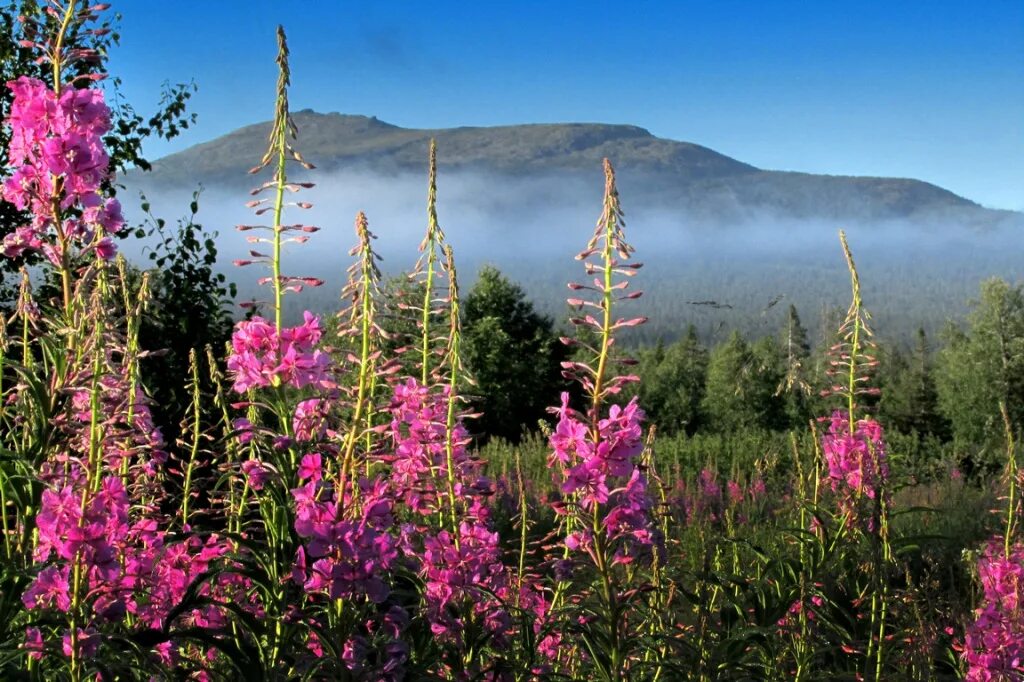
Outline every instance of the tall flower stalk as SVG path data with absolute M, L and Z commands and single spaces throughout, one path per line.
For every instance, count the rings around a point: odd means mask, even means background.
M 282 269 L 282 247 L 288 243 L 305 243 L 309 233 L 316 232 L 319 228 L 301 224 L 283 225 L 284 211 L 288 205 L 307 210 L 313 206 L 305 201 L 285 202 L 286 192 L 294 193 L 313 186 L 310 182 L 290 182 L 288 176 L 288 163 L 293 160 L 308 171 L 315 167 L 305 160 L 292 143 L 299 133 L 289 111 L 288 91 L 291 75 L 288 58 L 289 54 L 285 32 L 282 26 L 277 27 L 278 51 L 277 55 L 278 75 L 275 103 L 275 111 L 268 139 L 268 147 L 259 163 L 250 173 L 255 174 L 272 165 L 273 169 L 272 179 L 251 191 L 253 196 L 270 191 L 270 196 L 251 200 L 247 205 L 254 208 L 257 216 L 270 212 L 272 225 L 242 225 L 237 228 L 242 231 L 255 230 L 270 232 L 270 237 L 249 237 L 248 242 L 256 244 L 269 244 L 272 251 L 268 254 L 254 250 L 250 251 L 250 259 L 237 260 L 236 265 L 248 265 L 258 261 L 267 264 L 271 272 L 270 277 L 260 279 L 260 283 L 270 283 L 273 293 L 274 327 L 278 334 L 282 332 L 283 296 L 288 291 L 299 291 L 305 286 L 320 286 L 323 282 L 316 278 L 284 275 Z M 299 233 L 289 237 L 285 233 Z
M 14 173 L 3 184 L 3 198 L 32 215 L 31 221 L 5 237 L 2 252 L 8 258 L 35 251 L 41 252 L 60 273 L 64 314 L 70 320 L 74 293 L 72 279 L 76 262 L 85 251 L 93 250 L 104 259 L 112 258 L 116 250 L 110 235 L 120 232 L 124 224 L 118 200 L 107 196 L 106 187 L 113 178 L 103 138 L 111 129 L 110 113 L 101 90 L 88 86 L 105 75 L 97 72 L 65 82 L 65 73 L 75 62 L 94 61 L 98 55 L 92 50 L 68 45 L 68 36 L 71 31 L 101 36 L 107 29 L 86 27 L 105 6 L 86 6 L 74 1 L 49 0 L 43 11 L 48 20 L 37 25 L 33 18 L 25 17 L 27 39 L 22 44 L 39 52 L 40 60 L 50 62 L 52 79 L 50 84 L 24 76 L 6 85 L 15 93 L 7 121 L 12 133 L 8 157 Z M 53 32 L 47 30 L 52 21 Z
M 624 408 L 617 404 L 604 411 L 610 397 L 620 392 L 624 386 L 638 380 L 636 376 L 613 371 L 613 364 L 629 366 L 633 361 L 615 353 L 615 333 L 643 323 L 645 318 L 616 318 L 614 312 L 618 302 L 639 297 L 640 292 L 627 292 L 630 279 L 641 266 L 629 261 L 634 248 L 625 241 L 622 213 L 612 165 L 604 160 L 605 187 L 602 213 L 585 250 L 578 255 L 588 275 L 596 275 L 592 285 L 570 283 L 571 290 L 592 293 L 588 298 L 569 298 L 569 304 L 582 312 L 570 321 L 580 330 L 572 343 L 581 349 L 585 359 L 563 363 L 565 377 L 579 381 L 587 397 L 588 409 L 582 415 L 569 408 L 568 395 L 563 393 L 558 424 L 550 439 L 553 451 L 549 459 L 562 493 L 567 496 L 563 516 L 565 560 L 580 552 L 591 560 L 599 580 L 600 632 L 586 627 L 582 638 L 588 652 L 608 680 L 620 680 L 626 675 L 628 651 L 624 631 L 630 601 L 621 590 L 614 566 L 630 564 L 657 549 L 657 530 L 651 519 L 652 502 L 640 462 L 643 446 L 640 422 L 643 416 L 634 398 Z M 554 593 L 556 603 L 566 586 L 561 580 Z M 597 263 L 587 259 L 597 255 Z
M 382 333 L 376 318 L 380 273 L 378 265 L 379 256 L 373 250 L 372 241 L 377 237 L 370 231 L 366 215 L 360 211 L 355 220 L 357 243 L 349 253 L 357 259 L 349 269 L 349 279 L 341 296 L 349 301 L 347 310 L 342 311 L 342 334 L 356 338 L 356 353 L 349 356 L 356 369 L 355 389 L 351 407 L 352 415 L 342 443 L 340 485 L 342 491 L 349 485 L 349 477 L 354 470 L 356 448 L 361 438 L 365 436 L 366 456 L 371 452 L 375 405 L 374 391 L 380 368 L 387 363 L 381 361 L 380 340 Z
M 1007 480 L 1006 521 L 1002 540 L 993 537 L 982 550 L 977 561 L 977 576 L 982 588 L 982 599 L 965 633 L 961 658 L 967 665 L 965 679 L 971 682 L 989 682 L 1017 679 L 1024 675 L 1024 543 L 1020 542 L 1017 527 L 1020 512 L 1017 494 L 1018 480 L 1021 474 L 1017 461 L 1014 429 L 1005 404 L 1001 402 L 1000 411 L 1003 418 L 1006 444 L 1006 459 L 1005 476 Z
M 421 372 L 420 380 L 423 385 L 428 385 L 432 375 L 431 363 L 434 352 L 434 340 L 431 334 L 431 319 L 435 312 L 434 300 L 435 296 L 435 276 L 438 271 L 439 260 L 444 254 L 445 235 L 438 221 L 436 202 L 437 198 L 437 147 L 435 139 L 431 139 L 429 149 L 428 187 L 427 204 L 427 230 L 419 246 L 421 254 L 414 271 L 423 275 L 423 292 L 421 310 L 419 347 Z
M 881 425 L 870 417 L 860 418 L 860 396 L 877 395 L 880 391 L 869 384 L 871 375 L 878 364 L 869 323 L 870 315 L 863 305 L 859 275 L 845 233 L 841 230 L 839 235 L 851 282 L 851 303 L 839 332 L 840 340 L 831 350 L 832 357 L 829 375 L 839 380 L 824 395 L 840 395 L 845 409 L 832 414 L 830 427 L 822 439 L 822 449 L 831 487 L 843 516 L 841 532 L 854 525 L 866 532 L 872 551 L 869 633 L 865 659 L 865 674 L 879 681 L 884 671 L 889 597 L 889 568 L 893 560 L 889 536 L 889 505 L 887 452 Z

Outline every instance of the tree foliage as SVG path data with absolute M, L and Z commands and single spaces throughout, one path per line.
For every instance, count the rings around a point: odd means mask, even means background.
M 480 433 L 518 441 L 525 428 L 535 427 L 538 420 L 545 416 L 547 406 L 557 403 L 558 394 L 565 384 L 558 379 L 565 351 L 553 329 L 552 321 L 536 312 L 520 287 L 506 279 L 495 267 L 483 267 L 477 281 L 463 301 L 463 328 L 465 361 L 477 384 L 468 391 L 475 395 L 474 406 L 484 413 L 474 427 Z
M 1013 285 L 1001 279 L 991 279 L 982 283 L 980 297 L 969 316 L 967 328 L 951 327 L 946 332 L 946 346 L 940 353 L 936 379 L 939 405 L 944 416 L 951 422 L 954 436 L 961 442 L 980 443 L 1000 438 L 1003 431 L 999 403 L 1005 404 L 1012 423 L 1018 425 L 1024 423 L 1024 284 Z
M 705 380 L 708 369 L 708 351 L 700 342 L 695 328 L 691 326 L 680 340 L 665 348 L 659 347 L 654 351 L 646 354 L 641 358 L 640 372 L 643 379 L 639 389 L 639 399 L 650 419 L 658 425 L 660 431 L 667 434 L 682 432 L 693 434 L 701 425 L 701 405 L 705 392 Z
M 739 332 L 734 332 L 725 343 L 715 348 L 710 355 L 705 396 L 702 404 L 710 426 L 719 432 L 749 428 L 776 428 L 780 426 L 781 414 L 781 402 L 775 393 L 782 376 L 778 345 L 772 337 L 765 337 L 751 346 Z
M 907 433 L 914 431 L 923 435 L 946 436 L 949 428 L 938 409 L 938 397 L 929 342 L 924 330 L 920 329 L 914 346 L 909 356 L 897 348 L 890 352 L 886 362 L 885 375 L 886 383 L 883 387 L 879 408 L 879 418 L 897 430 Z
M 143 382 L 154 401 L 154 417 L 168 436 L 174 436 L 191 400 L 191 393 L 187 386 L 172 378 L 189 376 L 189 356 L 193 349 L 200 353 L 209 345 L 216 358 L 222 357 L 233 326 L 231 304 L 236 293 L 235 284 L 227 282 L 225 274 L 217 271 L 216 232 L 209 232 L 195 221 L 199 208 L 197 191 L 189 207 L 189 215 L 177 221 L 176 228 L 168 228 L 166 221 L 151 214 L 149 204 L 143 201 L 142 208 L 149 216 L 149 236 L 156 244 L 149 252 L 152 300 L 140 326 L 139 342 L 142 348 L 153 351 L 142 364 Z

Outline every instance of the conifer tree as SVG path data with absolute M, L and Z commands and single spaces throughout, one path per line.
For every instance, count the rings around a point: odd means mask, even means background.
M 701 425 L 701 402 L 704 396 L 705 383 L 708 365 L 708 353 L 699 340 L 694 326 L 690 325 L 685 336 L 666 349 L 659 346 L 644 360 L 642 370 L 643 380 L 640 384 L 639 398 L 650 419 L 656 423 L 662 433 L 671 434 L 684 431 L 691 434 Z
M 525 429 L 532 428 L 546 415 L 546 406 L 555 402 L 563 384 L 559 377 L 565 350 L 555 333 L 550 319 L 537 313 L 521 288 L 507 279 L 495 267 L 487 266 L 480 271 L 478 280 L 463 302 L 463 346 L 466 364 L 477 385 L 467 390 L 475 396 L 474 407 L 483 413 L 472 427 L 481 435 L 496 436 L 517 441 Z

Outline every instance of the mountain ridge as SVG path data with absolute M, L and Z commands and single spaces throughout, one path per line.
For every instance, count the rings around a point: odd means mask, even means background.
M 488 127 L 472 126 L 437 129 L 404 128 L 369 116 L 335 113 L 322 114 L 306 109 L 293 114 L 299 131 L 298 149 L 323 172 L 350 170 L 383 174 L 425 173 L 428 140 L 437 139 L 440 171 L 469 171 L 513 176 L 592 177 L 599 172 L 601 158 L 609 157 L 619 172 L 620 186 L 634 202 L 656 202 L 699 219 L 738 223 L 768 212 L 779 218 L 877 221 L 894 219 L 955 220 L 977 228 L 1008 221 L 1024 223 L 1024 214 L 987 208 L 936 185 L 911 178 L 833 175 L 762 169 L 694 143 L 658 137 L 635 125 L 597 123 L 527 124 Z M 155 161 L 145 184 L 180 187 L 198 184 L 231 187 L 252 184 L 246 172 L 258 159 L 270 128 L 269 120 L 247 126 Z

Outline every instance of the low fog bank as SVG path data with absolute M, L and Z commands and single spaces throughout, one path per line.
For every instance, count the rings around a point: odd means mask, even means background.
M 671 338 L 687 323 L 695 323 L 705 337 L 714 337 L 732 328 L 772 331 L 790 302 L 797 305 L 810 328 L 817 324 L 824 307 L 846 305 L 849 283 L 837 235 L 838 228 L 846 229 L 865 285 L 865 297 L 882 335 L 904 336 L 920 325 L 934 332 L 946 318 L 961 317 L 980 280 L 988 276 L 1024 278 L 1020 221 L 1009 220 L 983 231 L 944 219 L 840 224 L 829 221 L 793 220 L 765 212 L 735 222 L 709 221 L 656 202 L 632 203 L 625 187 L 622 193 L 628 236 L 645 266 L 636 283 L 647 293 L 633 307 L 653 318 L 647 334 Z M 590 237 L 601 208 L 601 184 L 572 177 L 514 177 L 450 170 L 439 179 L 438 208 L 440 222 L 454 248 L 464 286 L 470 286 L 480 265 L 490 263 L 521 283 L 540 308 L 558 319 L 564 316 L 565 280 L 582 278 L 582 268 L 572 259 Z M 294 315 L 300 307 L 323 310 L 334 308 L 355 237 L 353 223 L 357 210 L 367 213 L 386 276 L 411 269 L 426 225 L 426 182 L 420 175 L 384 176 L 367 172 L 316 173 L 317 186 L 296 196 L 315 205 L 309 211 L 291 207 L 284 222 L 314 224 L 323 228 L 305 244 L 285 248 L 284 271 L 288 274 L 320 277 L 328 283 L 323 288 L 291 298 Z M 233 226 L 262 222 L 245 205 L 247 193 L 210 186 L 201 192 L 197 222 L 218 234 L 219 263 L 239 287 L 239 300 L 265 297 L 254 282 L 266 272 L 258 266 L 232 268 L 233 259 L 248 258 L 250 246 Z M 147 186 L 144 176 L 120 193 L 132 224 L 143 222 L 138 192 L 145 192 L 154 214 L 170 224 L 187 214 L 192 192 Z M 122 249 L 130 259 L 143 264 L 149 240 L 127 240 Z

